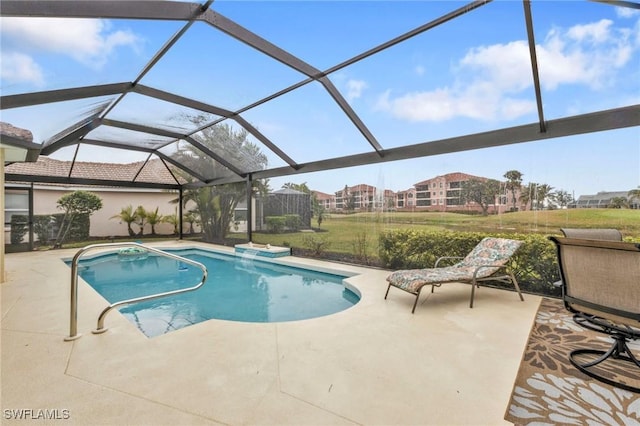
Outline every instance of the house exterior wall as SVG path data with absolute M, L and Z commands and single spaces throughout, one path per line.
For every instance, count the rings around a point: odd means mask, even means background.
M 141 204 L 145 209 L 153 211 L 157 206 L 159 214 L 164 215 L 177 214 L 177 205 L 169 202 L 178 197 L 178 193 L 159 190 L 146 189 L 102 188 L 43 186 L 34 186 L 34 215 L 41 215 L 61 213 L 61 210 L 57 208 L 57 200 L 65 194 L 78 190 L 84 190 L 99 196 L 103 202 L 103 208 L 93 213 L 90 218 L 90 237 L 128 236 L 126 223 L 120 223 L 119 219 L 111 217 L 119 214 L 122 208 L 131 205 L 134 209 Z M 173 225 L 166 223 L 161 223 L 155 226 L 156 234 L 173 234 Z M 151 235 L 151 225 L 145 224 L 144 235 Z M 132 224 L 133 231 L 138 232 L 139 228 L 136 224 Z M 189 225 L 184 223 L 185 233 Z

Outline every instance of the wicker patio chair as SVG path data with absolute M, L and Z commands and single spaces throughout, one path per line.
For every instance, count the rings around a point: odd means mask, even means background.
M 640 339 L 640 244 L 616 241 L 609 241 L 555 237 L 549 237 L 556 244 L 563 288 L 563 299 L 566 309 L 574 314 L 574 321 L 583 327 L 609 335 L 613 340 L 611 347 L 607 351 L 594 348 L 582 348 L 573 350 L 569 356 L 570 361 L 578 370 L 602 382 L 634 392 L 640 392 L 640 387 L 614 380 L 610 374 L 604 374 L 605 362 L 611 358 L 624 362 L 633 372 L 631 377 L 640 378 L 640 360 L 631 350 L 627 342 Z
M 389 284 L 385 296 L 386 300 L 392 286 L 416 296 L 412 311 L 414 313 L 422 288 L 427 285 L 431 285 L 432 294 L 435 287 L 439 287 L 443 284 L 454 282 L 471 283 L 471 291 L 470 308 L 473 308 L 475 290 L 481 281 L 499 281 L 513 284 L 521 300 L 524 301 L 517 280 L 508 266 L 510 259 L 521 245 L 521 241 L 507 239 L 486 237 L 465 257 L 442 257 L 437 260 L 433 268 L 422 269 L 402 270 L 394 272 L 387 277 Z M 452 266 L 438 267 L 441 261 L 446 259 L 463 259 Z

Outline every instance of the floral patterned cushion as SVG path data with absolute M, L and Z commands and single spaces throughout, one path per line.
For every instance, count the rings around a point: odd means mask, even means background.
M 452 266 L 437 268 L 402 270 L 394 272 L 387 277 L 387 281 L 392 285 L 412 293 L 416 293 L 424 285 L 449 282 L 466 281 L 471 280 L 479 265 L 493 265 L 493 267 L 482 268 L 478 270 L 477 278 L 486 278 L 497 272 L 501 266 L 505 265 L 522 243 L 521 241 L 507 239 L 486 237 L 482 240 L 463 260 Z

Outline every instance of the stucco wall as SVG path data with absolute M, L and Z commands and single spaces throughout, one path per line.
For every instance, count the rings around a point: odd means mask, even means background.
M 131 205 L 134 209 L 141 204 L 148 211 L 153 211 L 157 206 L 159 214 L 164 215 L 177 214 L 177 204 L 169 203 L 178 197 L 178 193 L 159 190 L 115 189 L 107 188 L 101 189 L 73 187 L 56 187 L 34 186 L 34 215 L 61 213 L 62 211 L 57 208 L 57 201 L 61 196 L 76 190 L 85 190 L 93 193 L 101 198 L 103 202 L 103 208 L 91 215 L 90 222 L 90 235 L 93 237 L 128 236 L 126 223 L 120 222 L 118 218 L 110 219 L 114 216 L 119 214 L 122 208 Z M 173 230 L 173 225 L 166 223 L 162 223 L 155 226 L 156 234 L 171 234 Z M 145 236 L 151 234 L 151 226 L 147 224 L 144 229 Z M 134 232 L 139 232 L 139 226 L 132 224 Z M 188 231 L 188 224 L 184 223 L 184 231 Z

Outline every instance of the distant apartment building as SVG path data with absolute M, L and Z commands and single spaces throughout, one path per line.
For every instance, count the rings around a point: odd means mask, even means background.
M 395 200 L 395 193 L 387 189 L 379 189 L 373 186 L 365 184 L 358 184 L 335 192 L 333 210 L 340 211 L 365 211 L 380 210 L 394 208 Z
M 361 184 L 344 188 L 338 191 L 332 196 L 323 193 L 321 204 L 329 211 L 368 211 L 380 209 L 386 210 L 435 211 L 482 211 L 481 206 L 473 202 L 465 202 L 462 197 L 462 191 L 463 183 L 471 179 L 486 181 L 485 177 L 475 176 L 459 172 L 453 172 L 416 183 L 412 188 L 396 192 L 387 189 L 381 190 L 371 185 Z M 489 213 L 508 211 L 513 206 L 507 202 L 512 198 L 512 194 L 507 194 L 503 183 L 501 193 L 496 198 L 495 202 L 489 206 Z M 516 191 L 515 198 L 519 198 L 520 192 Z
M 481 206 L 474 202 L 465 202 L 462 196 L 462 188 L 464 183 L 472 179 L 486 182 L 487 178 L 467 174 L 459 172 L 454 172 L 436 177 L 416 183 L 411 189 L 405 191 L 401 191 L 396 194 L 396 205 L 397 209 L 407 210 L 430 211 L 458 211 L 462 210 L 471 211 L 481 211 Z M 489 206 L 489 213 L 503 212 L 508 210 L 507 201 L 509 197 L 503 190 L 496 198 L 495 202 Z M 520 197 L 518 192 L 515 197 Z

